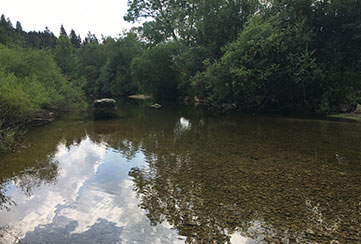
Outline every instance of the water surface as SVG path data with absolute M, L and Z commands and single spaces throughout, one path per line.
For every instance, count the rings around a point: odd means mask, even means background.
M 119 104 L 119 119 L 107 121 L 93 121 L 90 116 L 69 114 L 54 123 L 37 128 L 26 135 L 23 143 L 17 152 L 0 156 L 0 243 L 248 243 L 361 243 L 361 123 L 277 117 L 237 115 L 212 115 L 198 107 L 165 106 L 159 110 L 131 102 Z

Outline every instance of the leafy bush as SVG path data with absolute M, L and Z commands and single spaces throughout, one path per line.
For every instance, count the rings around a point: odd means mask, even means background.
M 42 110 L 66 110 L 74 108 L 84 108 L 85 104 L 81 88 L 77 87 L 66 80 L 55 63 L 51 55 L 42 50 L 36 50 L 17 48 L 8 48 L 0 45 L 0 140 L 0 151 L 9 150 L 9 146 L 14 142 L 15 135 L 21 133 L 21 129 L 17 127 L 38 112 Z
M 46 92 L 44 88 L 38 81 L 34 79 L 24 78 L 17 78 L 13 73 L 7 74 L 2 70 L 0 68 L 0 91 L 1 89 L 0 98 L 0 117 L 5 121 L 9 123 L 16 122 L 33 114 L 37 112 L 40 108 L 42 104 L 46 103 L 48 98 L 42 95 Z

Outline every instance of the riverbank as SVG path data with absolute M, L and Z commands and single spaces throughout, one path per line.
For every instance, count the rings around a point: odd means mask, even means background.
M 25 134 L 27 130 L 39 126 L 52 122 L 61 112 L 56 111 L 42 110 L 25 119 L 11 124 L 7 124 L 0 120 L 0 153 L 11 152 L 15 148 L 17 143 L 21 137 Z
M 339 114 L 335 114 L 327 115 L 328 118 L 347 119 L 347 120 L 360 121 L 361 123 L 361 114 L 355 113 L 341 113 Z

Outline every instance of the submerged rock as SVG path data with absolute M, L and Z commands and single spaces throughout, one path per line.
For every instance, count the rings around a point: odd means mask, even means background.
M 95 100 L 94 103 L 94 119 L 112 119 L 116 117 L 116 102 L 114 99 L 104 98 L 103 99 Z
M 154 108 L 158 109 L 162 107 L 160 104 L 156 103 L 154 104 L 152 104 L 151 107 Z

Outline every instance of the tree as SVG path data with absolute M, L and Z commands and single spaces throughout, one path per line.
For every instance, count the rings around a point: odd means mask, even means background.
M 84 40 L 82 44 L 84 45 L 82 46 L 84 46 L 92 42 L 94 42 L 98 43 L 98 40 L 95 34 L 92 34 L 89 30 L 87 34 L 87 35 Z
M 23 30 L 20 22 L 18 20 L 16 23 L 16 31 L 19 33 L 21 33 Z
M 3 44 L 7 46 L 12 46 L 23 45 L 23 39 L 21 33 L 18 32 L 14 29 L 12 24 L 9 18 L 5 18 L 5 17 L 3 14 L 0 19 L 0 44 Z
M 114 96 L 121 96 L 130 95 L 137 91 L 137 85 L 133 81 L 131 74 L 131 64 L 133 59 L 141 53 L 142 49 L 141 45 L 134 33 L 127 33 L 125 36 L 117 40 L 110 38 L 106 39 L 104 45 L 105 51 L 107 54 L 107 60 L 105 64 L 101 69 L 101 73 L 97 81 L 100 91 L 99 89 L 100 94 Z
M 187 46 L 216 44 L 218 49 L 231 39 L 235 39 L 240 29 L 247 19 L 249 15 L 253 14 L 258 8 L 258 1 L 252 0 L 235 0 L 231 1 L 225 0 L 207 0 L 209 1 L 199 0 L 190 1 L 184 0 L 168 0 L 164 1 L 154 0 L 130 0 L 128 3 L 128 12 L 124 19 L 128 21 L 135 21 L 139 19 L 152 19 L 144 23 L 141 29 L 144 36 L 156 44 L 162 42 L 172 39 L 172 40 L 182 42 Z
M 278 14 L 267 18 L 260 16 L 252 18 L 241 33 L 238 39 L 225 47 L 225 53 L 220 60 L 213 63 L 209 60 L 204 63 L 208 66 L 206 71 L 195 76 L 193 83 L 195 87 L 204 97 L 217 104 L 234 102 L 244 109 L 259 110 L 275 108 L 315 108 L 315 97 L 319 96 L 320 84 L 315 83 L 320 79 L 320 68 L 314 57 L 315 51 L 307 48 L 312 39 L 312 30 L 306 31 L 305 23 L 302 19 L 291 25 L 284 26 Z
M 86 83 L 85 90 L 87 94 L 98 95 L 101 86 L 97 82 L 100 76 L 102 68 L 105 64 L 107 60 L 107 56 L 105 52 L 105 45 L 101 45 L 96 42 L 91 42 L 79 49 L 77 53 L 79 60 L 79 76 L 84 76 L 86 79 Z
M 46 27 L 44 31 L 39 33 L 39 34 L 41 41 L 41 48 L 55 48 L 57 41 L 57 39 L 53 33 Z
M 63 25 L 64 24 L 61 24 L 60 31 L 60 36 L 64 36 L 64 37 L 68 38 L 67 32 L 66 31 Z
M 136 0 L 130 1 L 127 2 L 129 7 L 127 15 L 123 18 L 128 21 L 135 21 L 140 18 L 150 18 L 154 19 L 158 24 L 157 28 L 159 26 L 163 27 L 161 29 L 164 33 L 165 38 L 171 37 L 175 40 L 178 40 L 177 32 L 179 33 L 178 29 L 176 25 L 176 19 L 179 18 L 178 11 L 175 7 L 182 6 L 178 4 L 182 1 L 173 1 L 167 0 L 163 1 L 155 0 Z M 151 26 L 154 27 L 154 25 Z
M 176 99 L 179 93 L 178 88 L 178 83 L 180 75 L 175 68 L 173 64 L 174 55 L 175 57 L 179 50 L 179 46 L 175 43 L 170 43 L 163 45 L 159 45 L 147 50 L 140 56 L 133 59 L 131 66 L 132 77 L 141 91 L 148 94 L 152 94 L 155 98 L 162 99 Z
M 78 37 L 73 29 L 72 29 L 70 33 L 70 40 L 74 48 L 80 48 L 81 46 L 81 42 L 82 42 L 80 37 L 78 34 Z
M 7 23 L 6 18 L 4 14 L 2 14 L 0 20 L 1 25 L 2 24 Z
M 54 59 L 58 65 L 65 76 L 69 79 L 73 79 L 77 77 L 76 70 L 77 72 L 77 62 L 78 64 L 77 58 L 75 54 L 75 50 L 71 43 L 69 38 L 68 38 L 64 35 L 60 35 L 56 43 L 56 46 L 54 52 Z
M 1 84 L 2 90 L 0 97 L 2 105 L 0 119 L 1 120 L 3 116 L 12 123 L 19 119 L 23 119 L 42 108 L 53 109 L 61 109 L 72 105 L 72 101 L 81 101 L 81 94 L 75 87 L 74 90 L 61 73 L 52 56 L 46 50 L 14 48 L 0 48 L 0 62 L 2 66 L 1 72 L 4 83 Z

